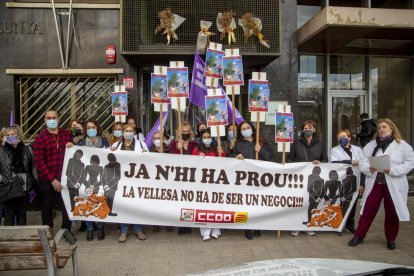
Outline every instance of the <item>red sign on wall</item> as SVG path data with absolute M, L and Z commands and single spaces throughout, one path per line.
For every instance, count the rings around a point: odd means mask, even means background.
M 123 85 L 124 85 L 126 89 L 133 89 L 134 87 L 134 81 L 132 77 L 124 77 L 123 80 Z

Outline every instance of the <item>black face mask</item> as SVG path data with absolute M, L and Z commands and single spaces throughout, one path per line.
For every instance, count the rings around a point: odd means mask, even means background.
M 185 141 L 189 139 L 190 138 L 190 134 L 182 134 L 182 139 Z
M 81 129 L 73 128 L 72 131 L 73 136 L 78 136 L 82 134 L 82 133 Z

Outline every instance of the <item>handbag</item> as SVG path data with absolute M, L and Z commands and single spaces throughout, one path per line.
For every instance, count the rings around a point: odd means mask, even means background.
M 0 182 L 0 202 L 5 202 L 11 199 L 13 199 L 19 197 L 25 196 L 26 192 L 25 192 L 23 187 L 25 184 L 23 179 L 18 174 L 12 173 L 12 180 L 10 181 L 6 179 L 3 176 Z

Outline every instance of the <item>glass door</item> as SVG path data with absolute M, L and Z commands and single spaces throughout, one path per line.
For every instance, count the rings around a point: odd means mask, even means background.
M 348 128 L 352 134 L 352 139 L 351 143 L 359 145 L 359 141 L 357 139 L 357 135 L 360 131 L 360 114 L 365 112 L 367 103 L 366 102 L 365 90 L 357 91 L 354 90 L 350 91 L 338 90 L 340 91 L 331 90 L 330 92 L 328 109 L 328 114 L 331 114 L 331 118 L 328 122 L 328 152 L 333 147 L 337 145 L 337 132 L 341 129 Z

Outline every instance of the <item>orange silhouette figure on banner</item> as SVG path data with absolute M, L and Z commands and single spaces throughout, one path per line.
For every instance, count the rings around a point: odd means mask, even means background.
M 318 209 L 314 209 L 312 210 L 312 214 L 311 221 L 306 225 L 309 227 L 321 227 L 326 226 L 334 228 L 339 228 L 343 218 L 340 205 L 338 204 L 332 205 L 334 204 L 330 204 Z
M 104 195 L 91 194 L 91 195 L 83 197 L 74 197 L 75 205 L 73 215 L 78 216 L 83 216 L 87 217 L 90 216 L 94 216 L 98 218 L 103 219 L 107 217 L 110 211 L 110 209 L 105 199 Z

